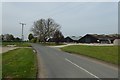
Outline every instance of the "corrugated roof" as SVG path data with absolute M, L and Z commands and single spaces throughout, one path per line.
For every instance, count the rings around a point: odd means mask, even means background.
M 77 36 L 67 36 L 73 40 L 78 40 L 82 37 L 81 36 L 75 37 Z
M 113 35 L 115 36 L 110 35 L 106 35 L 102 34 L 103 35 L 91 34 L 87 34 L 90 35 L 96 38 L 101 39 L 114 39 L 119 37 L 116 35 L 117 36 Z

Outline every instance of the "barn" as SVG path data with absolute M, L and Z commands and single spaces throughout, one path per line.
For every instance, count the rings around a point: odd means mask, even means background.
M 80 39 L 79 40 L 80 43 L 99 43 L 108 44 L 113 43 L 113 41 L 118 37 L 116 36 L 106 35 L 102 34 L 104 35 L 91 34 L 87 34 Z
M 88 34 L 84 36 L 80 39 L 79 40 L 80 43 L 98 43 L 97 39 L 98 41 L 98 39 L 92 35 L 90 34 Z

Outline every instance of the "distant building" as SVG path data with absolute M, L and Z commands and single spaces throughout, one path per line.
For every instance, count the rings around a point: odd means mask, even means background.
M 49 38 L 48 37 L 47 42 L 55 42 L 53 38 Z
M 78 37 L 74 36 L 66 36 L 68 37 L 64 38 L 64 42 L 69 42 L 67 43 L 74 42 L 79 43 L 79 38 L 80 40 L 81 36 Z
M 102 35 L 92 34 L 88 34 L 84 36 L 79 40 L 79 42 L 84 43 L 107 43 L 108 44 L 113 43 L 114 40 L 118 38 L 118 36 L 106 35 Z

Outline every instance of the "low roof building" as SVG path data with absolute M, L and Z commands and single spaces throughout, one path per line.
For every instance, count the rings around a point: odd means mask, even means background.
M 92 34 L 88 34 L 84 36 L 79 40 L 81 43 L 113 43 L 114 40 L 118 38 L 118 36 L 116 35 L 112 36 L 114 35 L 107 35 L 101 34 L 103 35 Z

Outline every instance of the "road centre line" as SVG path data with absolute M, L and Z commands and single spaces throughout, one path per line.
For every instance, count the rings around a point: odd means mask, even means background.
M 81 67 L 69 60 L 70 59 L 65 58 L 65 60 L 69 62 L 79 68 L 91 75 L 96 78 L 100 80 L 102 80 L 100 78 L 90 72 L 85 69 Z

